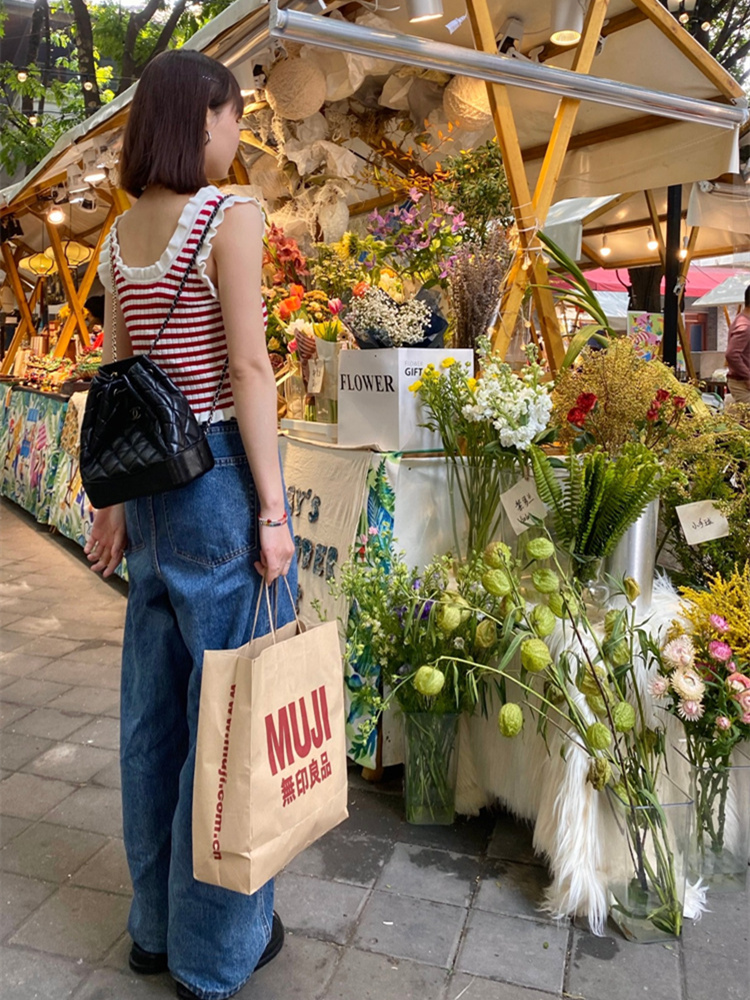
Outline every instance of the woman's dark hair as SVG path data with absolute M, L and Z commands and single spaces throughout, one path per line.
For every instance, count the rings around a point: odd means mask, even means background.
M 134 96 L 124 137 L 120 164 L 121 186 L 134 197 L 139 197 L 148 185 L 162 185 L 178 193 L 193 193 L 207 184 L 204 163 L 204 150 L 206 138 L 206 113 L 208 109 L 216 111 L 231 101 L 240 116 L 243 109 L 243 101 L 239 86 L 233 74 L 219 62 L 195 51 L 182 49 L 166 51 L 151 61 L 143 72 Z

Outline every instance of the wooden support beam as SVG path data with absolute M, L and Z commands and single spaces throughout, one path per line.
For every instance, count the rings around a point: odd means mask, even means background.
M 246 129 L 241 131 L 240 136 L 242 142 L 274 157 L 275 158 L 278 152 L 258 139 L 252 131 Z
M 651 225 L 654 238 L 658 241 L 658 249 L 662 267 L 665 267 L 666 261 L 666 251 L 663 234 L 653 192 L 649 190 L 644 192 L 648 208 Z
M 131 202 L 128 194 L 123 189 L 111 187 L 111 192 L 113 199 L 113 204 L 116 210 L 116 214 L 121 214 L 126 211 L 131 207 Z
M 652 115 L 646 115 L 620 122 L 616 124 L 595 129 L 572 136 L 569 142 L 569 149 L 573 150 L 611 141 L 620 138 L 665 127 L 665 119 Z M 524 159 L 528 162 L 539 159 L 544 156 L 547 148 L 547 143 L 542 143 L 537 145 L 524 148 L 523 153 Z
M 30 304 L 25 295 L 18 270 L 17 263 L 11 245 L 7 242 L 2 244 L 2 256 L 9 283 L 15 297 L 21 315 L 21 319 L 9 349 L 0 367 L 0 374 L 6 375 L 10 372 L 17 351 L 26 331 L 33 332 L 35 327 Z M 39 280 L 32 294 L 32 300 L 36 301 L 34 297 L 38 295 L 40 284 Z
M 353 217 L 371 212 L 376 209 L 387 207 L 398 203 L 399 197 L 392 192 L 388 193 L 355 203 L 349 206 L 349 212 L 351 217 Z
M 238 154 L 233 161 L 232 166 L 232 170 L 235 178 L 235 182 L 240 185 L 248 185 L 250 182 L 249 175 L 246 166 Z
M 85 302 L 89 295 L 97 273 L 101 250 L 105 239 L 118 213 L 114 204 L 101 228 L 97 242 L 78 291 L 78 302 L 85 307 Z M 63 357 L 77 324 L 77 318 L 73 310 L 65 321 L 53 353 L 55 357 Z
M 55 226 L 51 225 L 47 227 L 51 245 L 67 300 L 79 328 L 82 340 L 85 345 L 89 345 L 90 339 L 83 306 L 79 300 L 78 295 L 64 252 L 60 236 Z
M 548 364 L 553 372 L 557 371 L 564 357 L 565 352 L 552 294 L 548 287 L 548 274 L 539 252 L 540 245 L 536 236 L 537 225 L 507 86 L 496 83 L 487 83 L 488 96 L 496 132 L 502 155 L 519 231 L 521 256 L 529 253 L 531 263 L 529 269 L 533 284 L 532 288 Z M 467 10 L 476 48 L 487 53 L 497 53 L 495 35 L 487 0 L 467 0 Z M 517 316 L 507 308 L 510 296 L 505 297 L 503 322 L 493 335 L 493 346 L 497 347 L 498 335 L 503 328 L 512 330 Z M 513 292 L 512 298 L 518 301 L 519 293 Z
M 552 203 L 581 102 L 573 98 L 563 98 L 559 103 L 551 135 L 538 178 L 533 198 L 535 215 L 539 225 L 543 226 Z M 587 9 L 581 38 L 576 50 L 571 68 L 573 72 L 588 74 L 594 59 L 601 30 L 607 12 L 609 0 L 591 0 Z

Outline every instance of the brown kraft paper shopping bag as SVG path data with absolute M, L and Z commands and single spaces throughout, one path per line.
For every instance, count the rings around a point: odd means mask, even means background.
M 337 626 L 332 621 L 305 631 L 297 621 L 234 651 L 206 651 L 204 659 L 197 743 L 193 810 L 193 862 L 195 879 L 248 894 L 257 891 L 299 853 L 347 817 L 347 776 L 342 665 Z

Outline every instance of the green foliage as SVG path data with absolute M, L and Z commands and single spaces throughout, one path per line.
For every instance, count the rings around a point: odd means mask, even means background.
M 489 222 L 496 221 L 506 228 L 514 222 L 511 197 L 499 145 L 494 139 L 472 150 L 463 150 L 457 155 L 447 158 L 441 171 L 437 172 L 437 181 L 434 187 L 436 197 L 463 213 L 473 238 L 483 243 L 489 234 Z

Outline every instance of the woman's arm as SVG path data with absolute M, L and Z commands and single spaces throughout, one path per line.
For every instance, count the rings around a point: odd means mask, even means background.
M 212 250 L 217 270 L 217 280 L 227 341 L 230 375 L 238 424 L 260 501 L 260 516 L 280 520 L 285 513 L 285 500 L 278 457 L 276 384 L 267 351 L 262 309 L 261 283 L 263 222 L 259 208 L 255 204 L 239 203 L 230 207 L 213 241 Z M 264 527 L 260 527 L 261 561 L 256 566 L 269 583 L 287 572 L 293 559 L 294 546 L 287 527 Z

